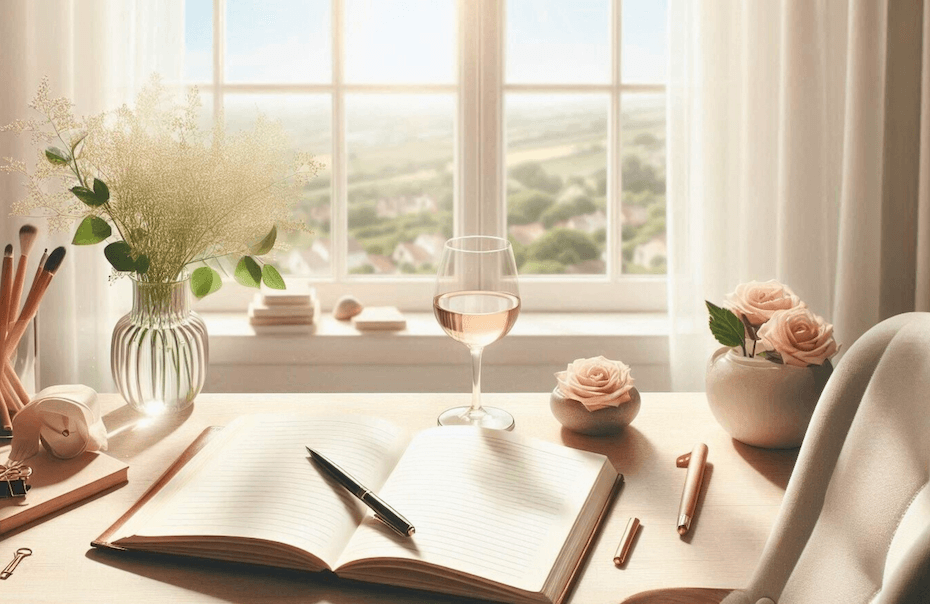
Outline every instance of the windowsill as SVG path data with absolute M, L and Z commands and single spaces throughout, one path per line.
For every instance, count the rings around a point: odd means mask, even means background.
M 202 313 L 210 334 L 210 371 L 226 383 L 211 383 L 213 392 L 247 379 L 238 375 L 236 371 L 260 371 L 270 380 L 296 391 L 313 387 L 333 391 L 404 391 L 400 386 L 383 387 L 385 379 L 371 377 L 379 373 L 400 376 L 408 372 L 406 379 L 409 391 L 425 391 L 429 384 L 441 384 L 440 376 L 447 368 L 463 378 L 464 384 L 454 384 L 456 391 L 468 387 L 467 356 L 462 345 L 445 335 L 430 312 L 406 312 L 407 329 L 395 332 L 359 332 L 348 322 L 335 320 L 329 313 L 323 313 L 313 333 L 292 335 L 258 335 L 252 330 L 244 313 Z M 663 313 L 522 313 L 510 334 L 486 349 L 484 356 L 485 376 L 499 390 L 506 388 L 510 391 L 540 390 L 539 380 L 554 383 L 550 375 L 575 359 L 601 355 L 630 365 L 643 391 L 668 389 L 668 317 Z M 334 375 L 341 372 L 346 375 L 339 383 Z

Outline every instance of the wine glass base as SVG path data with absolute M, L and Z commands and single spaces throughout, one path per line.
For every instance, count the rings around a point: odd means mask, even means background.
M 442 426 L 465 425 L 508 431 L 513 430 L 515 424 L 513 416 L 508 412 L 499 408 L 482 406 L 478 413 L 468 413 L 472 410 L 470 406 L 462 406 L 445 410 L 438 418 L 438 425 Z

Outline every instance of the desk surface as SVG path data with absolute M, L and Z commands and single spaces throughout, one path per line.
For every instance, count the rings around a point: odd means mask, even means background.
M 798 451 L 768 451 L 745 446 L 729 438 L 713 419 L 702 393 L 643 393 L 641 413 L 620 436 L 603 438 L 585 437 L 563 430 L 548 410 L 548 394 L 486 394 L 486 403 L 505 407 L 515 415 L 517 432 L 607 455 L 627 480 L 601 530 L 570 602 L 589 604 L 617 602 L 638 591 L 662 587 L 739 587 L 747 584 L 778 510 Z M 309 574 L 162 557 L 142 557 L 91 549 L 88 544 L 124 512 L 207 425 L 224 425 L 243 413 L 263 411 L 341 411 L 382 416 L 415 429 L 433 426 L 438 413 L 449 406 L 468 403 L 470 394 L 202 394 L 188 412 L 153 422 L 139 417 L 116 395 L 101 395 L 104 420 L 110 434 L 109 453 L 130 463 L 129 484 L 0 538 L 0 563 L 4 564 L 17 548 L 28 547 L 34 551 L 8 580 L 0 582 L 0 600 L 23 602 L 71 602 L 132 601 L 136 604 L 174 602 L 287 602 L 343 604 L 351 603 L 436 602 L 438 598 L 351 584 Z M 675 459 L 700 441 L 709 445 L 708 465 L 697 513 L 690 532 L 683 538 L 676 533 L 676 519 L 685 470 L 675 468 Z M 630 516 L 640 517 L 642 526 L 624 568 L 615 568 L 611 559 Z

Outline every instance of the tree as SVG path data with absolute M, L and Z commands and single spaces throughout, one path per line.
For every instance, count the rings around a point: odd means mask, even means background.
M 586 260 L 597 259 L 600 255 L 600 251 L 597 245 L 589 236 L 582 232 L 566 229 L 555 229 L 545 234 L 531 244 L 527 250 L 527 261 L 545 261 L 549 260 L 556 261 L 566 266 L 580 263 Z
M 562 187 L 562 179 L 556 175 L 549 175 L 538 162 L 528 162 L 515 166 L 509 170 L 509 176 L 522 184 L 528 188 L 544 191 L 554 194 L 558 193 Z
M 525 189 L 512 195 L 508 199 L 508 224 L 517 225 L 527 224 L 538 221 L 545 211 L 555 204 L 555 198 L 550 194 L 536 189 Z
M 351 228 L 357 228 L 369 226 L 376 224 L 379 220 L 374 204 L 369 202 L 355 205 L 349 208 L 348 215 L 348 223 Z

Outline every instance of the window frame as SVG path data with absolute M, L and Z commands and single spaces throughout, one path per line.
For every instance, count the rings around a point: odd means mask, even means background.
M 622 188 L 621 95 L 631 92 L 666 94 L 665 84 L 623 83 L 621 73 L 622 0 L 610 0 L 611 82 L 603 84 L 510 84 L 505 82 L 506 0 L 457 0 L 456 80 L 451 84 L 350 84 L 344 79 L 345 0 L 330 0 L 332 20 L 332 72 L 329 84 L 230 83 L 225 81 L 226 0 L 213 0 L 213 75 L 211 82 L 188 82 L 212 96 L 214 115 L 220 115 L 225 93 L 321 93 L 331 95 L 332 164 L 330 189 L 332 274 L 325 276 L 286 276 L 287 282 L 306 281 L 315 288 L 324 308 L 330 308 L 341 295 L 351 293 L 368 305 L 393 305 L 405 310 L 430 310 L 435 282 L 430 277 L 397 275 L 349 275 L 347 271 L 347 165 L 345 99 L 351 93 L 442 93 L 454 95 L 456 108 L 453 129 L 454 185 L 454 233 L 506 236 L 506 153 L 504 103 L 506 94 L 557 93 L 597 93 L 609 95 L 607 160 L 609 248 L 608 274 L 600 275 L 521 276 L 520 288 L 525 311 L 664 312 L 667 308 L 667 279 L 665 275 L 624 275 L 619 257 L 621 242 L 620 200 Z M 238 286 L 230 280 L 229 286 L 197 302 L 196 309 L 209 312 L 245 309 L 255 291 Z

